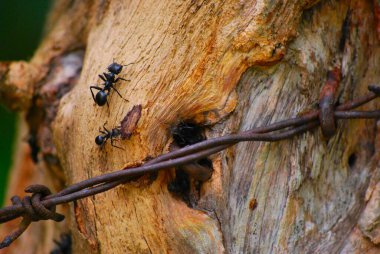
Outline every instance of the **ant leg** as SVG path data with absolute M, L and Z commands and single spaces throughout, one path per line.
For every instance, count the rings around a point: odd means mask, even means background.
M 108 115 L 109 117 L 110 115 L 110 108 L 108 100 L 106 100 L 107 107 Z M 109 95 L 109 89 L 107 95 L 108 97 Z
M 128 102 L 130 100 L 125 99 L 119 92 L 115 87 L 111 86 L 112 89 L 116 91 L 119 96 L 123 99 Z
M 114 145 L 114 142 L 115 140 L 112 136 L 111 139 L 111 145 L 114 147 L 118 148 L 122 150 L 126 150 L 118 146 Z
M 97 90 L 102 91 L 103 89 L 97 86 L 90 86 L 90 90 L 94 101 L 96 104 L 96 100 L 93 92 L 92 89 L 96 89 Z
M 106 78 L 102 75 L 98 75 L 100 79 L 101 79 L 105 82 L 106 82 Z
M 118 80 L 129 81 L 130 83 L 131 80 L 124 79 L 124 78 L 119 77 L 115 79 L 115 84 Z
M 101 145 L 101 149 L 103 149 L 104 148 L 106 143 L 108 139 L 108 137 L 105 137 L 103 144 Z
M 102 131 L 100 126 L 98 131 L 101 133 L 106 135 L 108 133 L 106 132 L 103 130 Z M 104 128 L 104 127 L 103 126 L 103 128 Z
M 116 88 L 112 86 L 111 88 L 116 91 L 118 95 L 122 98 L 124 98 L 122 96 Z
M 100 127 L 99 128 L 99 132 L 105 135 L 108 135 L 109 133 L 109 131 L 103 126 L 104 131 L 103 129 L 102 131 Z
M 109 133 L 109 130 L 104 126 L 107 124 L 107 120 L 103 125 L 103 129 L 108 133 Z

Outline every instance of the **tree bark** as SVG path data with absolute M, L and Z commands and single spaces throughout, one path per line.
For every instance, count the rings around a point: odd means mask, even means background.
M 317 102 L 328 71 L 337 68 L 341 71 L 339 103 L 365 94 L 367 85 L 379 83 L 380 51 L 374 8 L 380 6 L 376 0 L 304 1 L 203 1 L 199 0 L 185 1 L 71 1 L 61 0 L 56 2 L 49 18 L 44 39 L 30 62 L 3 63 L 0 67 L 0 94 L 3 102 L 12 108 L 27 112 L 26 121 L 40 151 L 36 174 L 40 174 L 40 181 L 59 190 L 68 185 L 136 163 L 168 151 L 172 139 L 170 130 L 180 122 L 190 120 L 204 127 L 208 138 L 241 131 L 296 116 L 300 112 L 312 109 Z M 324 139 L 319 129 L 288 140 L 274 143 L 254 142 L 241 143 L 211 157 L 214 172 L 211 179 L 202 184 L 191 206 L 167 190 L 175 175 L 175 170 L 160 172 L 154 181 L 146 177 L 58 209 L 67 215 L 65 223 L 39 222 L 6 251 L 33 253 L 47 252 L 62 232 L 71 232 L 73 239 L 73 253 L 362 253 L 378 253 L 380 240 L 379 209 L 380 186 L 379 181 L 377 126 L 374 120 L 353 120 L 338 123 L 338 131 L 330 140 Z M 108 144 L 100 150 L 93 141 L 106 121 L 110 128 L 117 126 L 132 107 L 142 104 L 142 116 L 130 140 L 118 143 L 124 150 L 116 149 Z M 120 82 L 116 86 L 128 103 L 113 93 L 109 96 L 109 109 L 95 105 L 88 87 L 99 82 L 99 76 L 113 60 L 122 64 L 135 63 L 124 68 L 120 75 L 132 82 Z M 11 177 L 19 176 L 16 166 Z M 2 227 L 1 235 L 10 229 Z M 370 109 L 380 105 L 372 103 Z

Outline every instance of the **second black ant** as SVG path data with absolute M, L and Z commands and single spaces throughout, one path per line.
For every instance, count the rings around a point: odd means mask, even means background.
M 100 79 L 101 79 L 105 82 L 101 85 L 105 86 L 103 88 L 96 86 L 90 86 L 90 90 L 94 101 L 97 105 L 102 106 L 106 104 L 106 102 L 108 107 L 109 105 L 107 99 L 107 98 L 110 93 L 111 89 L 115 90 L 119 96 L 125 100 L 119 92 L 114 86 L 119 80 L 128 81 L 132 81 L 120 77 L 116 77 L 116 74 L 117 75 L 122 71 L 123 67 L 133 64 L 133 63 L 128 64 L 126 65 L 122 65 L 115 62 L 114 62 L 108 66 L 107 69 L 109 72 L 98 75 Z M 95 96 L 92 89 L 100 90 L 99 91 Z
M 110 130 L 109 130 L 104 126 L 108 123 L 106 121 L 103 126 L 103 130 L 98 129 L 100 130 L 98 131 L 104 135 L 98 135 L 95 139 L 95 143 L 102 148 L 109 138 L 111 141 L 111 145 L 114 147 L 124 150 L 124 149 L 115 145 L 114 146 L 114 141 L 119 139 L 119 138 L 121 134 L 121 127 L 119 126 L 114 128 Z

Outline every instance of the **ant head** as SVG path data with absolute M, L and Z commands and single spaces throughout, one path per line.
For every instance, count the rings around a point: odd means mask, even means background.
M 99 135 L 95 138 L 95 142 L 98 146 L 102 146 L 105 142 L 106 138 L 101 135 Z
M 107 100 L 107 96 L 108 96 L 106 92 L 102 91 L 100 91 L 96 94 L 95 101 L 96 99 L 96 104 L 100 106 L 102 106 L 106 104 Z
M 109 72 L 116 75 L 120 73 L 122 71 L 123 65 L 121 65 L 115 62 L 112 63 L 112 64 L 107 67 L 109 68 L 107 68 Z

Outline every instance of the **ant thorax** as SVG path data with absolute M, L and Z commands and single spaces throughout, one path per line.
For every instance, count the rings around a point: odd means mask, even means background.
M 111 135 L 110 133 L 111 137 L 115 137 L 115 138 L 120 136 L 121 134 L 120 128 L 115 128 L 111 130 Z

